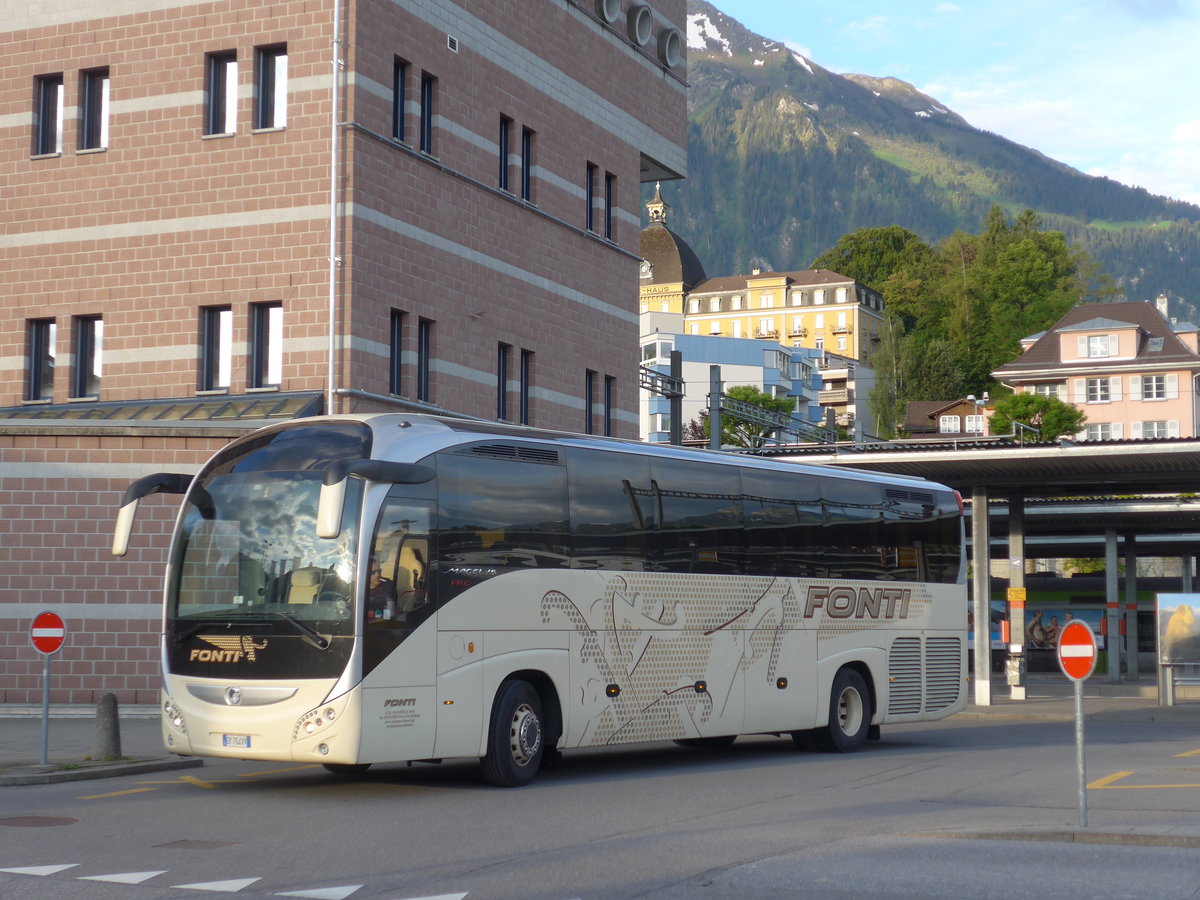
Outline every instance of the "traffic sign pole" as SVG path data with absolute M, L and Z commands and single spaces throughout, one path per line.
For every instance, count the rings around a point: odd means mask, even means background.
M 30 631 L 31 643 L 36 650 L 43 655 L 44 664 L 43 669 L 41 754 L 41 765 L 48 765 L 48 742 L 50 663 L 51 656 L 59 650 L 65 641 L 66 631 L 65 621 L 54 612 L 45 611 L 35 616 Z
M 1088 624 L 1080 620 L 1071 620 L 1060 633 L 1057 651 L 1060 668 L 1067 677 L 1074 681 L 1075 710 L 1076 760 L 1078 777 L 1079 827 L 1087 828 L 1086 785 L 1086 771 L 1084 747 L 1083 682 L 1094 672 L 1097 656 L 1096 638 Z

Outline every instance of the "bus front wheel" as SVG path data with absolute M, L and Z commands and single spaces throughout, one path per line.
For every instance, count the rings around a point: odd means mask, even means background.
M 504 787 L 520 786 L 530 782 L 538 771 L 544 750 L 544 721 L 540 697 L 531 685 L 523 681 L 510 681 L 503 685 L 496 698 L 492 711 L 486 756 L 481 759 L 485 778 L 493 785 Z
M 870 731 L 871 709 L 870 695 L 863 677 L 853 669 L 843 668 L 836 675 L 831 692 L 828 726 L 817 730 L 814 737 L 818 747 L 827 752 L 849 752 L 860 749 L 864 744 Z

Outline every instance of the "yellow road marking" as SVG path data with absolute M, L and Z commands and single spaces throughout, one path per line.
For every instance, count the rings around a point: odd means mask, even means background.
M 311 769 L 319 768 L 319 764 L 305 764 L 296 766 L 270 770 L 265 770 L 257 772 L 243 773 L 238 776 L 240 778 L 248 778 L 260 776 L 293 772 Z
M 1179 784 L 1119 785 L 1114 783 L 1133 774 L 1132 770 L 1114 773 L 1091 783 L 1087 787 L 1094 790 L 1105 789 L 1124 790 L 1157 789 L 1195 788 L 1200 788 L 1200 784 L 1191 784 L 1187 783 Z
M 216 783 L 203 780 L 194 776 L 186 775 L 180 777 L 180 781 L 188 783 L 206 789 L 215 789 Z
M 94 795 L 83 796 L 79 798 L 84 800 L 103 799 L 134 794 L 156 790 L 157 788 L 145 787 Z
M 1115 782 L 1133 774 L 1133 771 L 1119 771 L 1087 785 L 1088 789 L 1100 789 L 1109 787 Z
M 1181 753 L 1174 755 L 1178 758 L 1196 757 L 1200 755 L 1200 749 L 1189 751 Z

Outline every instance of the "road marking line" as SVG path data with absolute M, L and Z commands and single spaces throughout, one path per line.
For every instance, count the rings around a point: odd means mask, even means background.
M 83 796 L 78 799 L 84 800 L 105 799 L 114 797 L 130 795 L 144 792 L 148 792 L 156 790 L 156 788 L 150 787 L 143 787 L 101 794 Z
M 186 775 L 184 776 L 180 776 L 180 781 L 191 784 L 206 789 L 216 789 L 216 783 L 203 780 L 194 776 Z
M 302 765 L 256 772 L 246 773 L 239 774 L 238 778 L 249 778 L 267 775 L 286 773 L 320 768 L 319 764 L 305 764 Z
M 1100 789 L 1107 788 L 1115 782 L 1134 774 L 1132 771 L 1120 771 L 1093 782 L 1087 785 L 1088 789 Z
M 1200 749 L 1195 749 L 1197 750 L 1193 750 L 1181 753 L 1174 755 L 1178 758 L 1182 758 L 1195 757 L 1200 756 Z

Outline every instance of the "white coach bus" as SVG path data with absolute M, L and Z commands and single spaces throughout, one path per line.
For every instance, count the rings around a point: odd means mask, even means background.
M 139 498 L 158 491 L 186 494 L 174 531 L 164 591 L 162 728 L 166 748 L 175 754 L 318 763 L 339 774 L 354 774 L 372 764 L 475 756 L 494 785 L 523 785 L 565 749 L 665 740 L 719 747 L 744 734 L 782 734 L 832 750 L 855 750 L 886 724 L 940 719 L 965 708 L 966 596 L 961 497 L 937 483 L 732 455 L 416 415 L 320 417 L 261 429 L 222 448 L 195 477 L 161 473 L 134 483 L 123 500 L 112 551 L 124 555 Z

